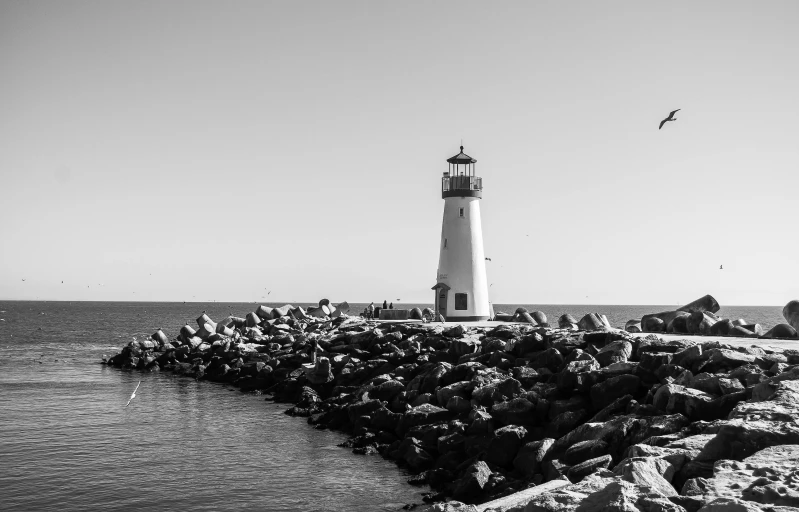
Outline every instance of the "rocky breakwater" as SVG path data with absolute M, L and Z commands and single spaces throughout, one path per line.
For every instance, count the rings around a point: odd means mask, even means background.
M 725 319 L 716 315 L 720 309 L 719 303 L 711 295 L 707 295 L 675 310 L 645 315 L 639 320 L 629 320 L 625 326 L 625 330 L 635 333 L 644 332 L 663 332 L 677 334 L 686 334 L 743 337 L 765 338 L 770 339 L 790 339 L 799 337 L 797 333 L 799 326 L 799 301 L 791 301 L 783 309 L 783 315 L 787 323 L 777 324 L 766 331 L 760 324 L 748 322 L 744 319 Z
M 523 324 L 500 324 L 495 327 L 447 326 L 417 323 L 381 323 L 353 317 L 309 316 L 296 307 L 261 308 L 244 318 L 232 317 L 215 324 L 205 316 L 198 318 L 199 331 L 185 325 L 172 341 L 159 329 L 150 340 L 132 342 L 108 361 L 111 365 L 148 370 L 169 370 L 195 378 L 230 383 L 244 391 L 268 394 L 266 398 L 293 403 L 287 414 L 306 417 L 313 427 L 337 429 L 351 434 L 345 445 L 360 454 L 380 455 L 410 469 L 410 483 L 431 485 L 428 500 L 459 500 L 435 505 L 438 510 L 462 509 L 556 480 L 569 485 L 534 497 L 514 510 L 574 510 L 709 511 L 733 502 L 757 511 L 794 503 L 796 474 L 761 468 L 768 459 L 790 467 L 799 439 L 799 352 L 660 338 L 654 334 L 639 339 L 621 330 L 574 331 Z M 745 476 L 746 486 L 733 485 Z

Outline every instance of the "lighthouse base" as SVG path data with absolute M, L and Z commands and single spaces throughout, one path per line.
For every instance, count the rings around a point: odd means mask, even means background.
M 453 316 L 451 315 L 446 317 L 446 322 L 468 322 L 485 321 L 489 320 L 490 316 Z

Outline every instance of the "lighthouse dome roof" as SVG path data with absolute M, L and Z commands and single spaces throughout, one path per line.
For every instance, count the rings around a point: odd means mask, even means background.
M 447 158 L 447 162 L 453 164 L 465 164 L 476 163 L 476 159 L 474 159 L 468 155 L 463 152 L 463 146 L 460 146 L 460 153 L 448 159 Z

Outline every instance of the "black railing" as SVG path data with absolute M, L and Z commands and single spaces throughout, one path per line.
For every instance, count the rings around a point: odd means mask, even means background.
M 482 191 L 482 177 L 466 176 L 446 176 L 442 178 L 442 192 L 446 193 L 447 192 L 460 190 L 477 191 Z

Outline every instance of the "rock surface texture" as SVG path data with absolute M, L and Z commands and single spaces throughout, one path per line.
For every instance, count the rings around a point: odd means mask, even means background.
M 515 511 L 591 511 L 596 510 L 689 512 L 722 510 L 783 511 L 799 505 L 799 352 L 661 337 L 653 333 L 640 338 L 622 330 L 607 329 L 601 315 L 590 314 L 578 323 L 599 329 L 591 331 L 576 330 L 572 317 L 558 321 L 564 328 L 548 328 L 540 314 L 532 314 L 533 322 L 482 327 L 420 323 L 382 323 L 323 311 L 322 305 L 312 315 L 295 307 L 259 308 L 254 313 L 215 322 L 205 314 L 198 319 L 198 330 L 186 325 L 173 340 L 160 328 L 150 339 L 130 342 L 107 364 L 145 371 L 167 370 L 192 378 L 226 383 L 291 405 L 286 414 L 303 417 L 316 429 L 337 429 L 351 436 L 343 445 L 356 453 L 380 455 L 410 470 L 410 483 L 433 487 L 428 500 L 440 502 L 434 510 L 481 510 L 478 504 L 520 493 L 528 499 L 507 501 Z M 710 329 L 717 304 L 707 296 L 676 312 L 653 317 L 660 321 L 691 317 L 699 329 Z M 528 490 L 551 480 L 560 482 L 542 494 Z

